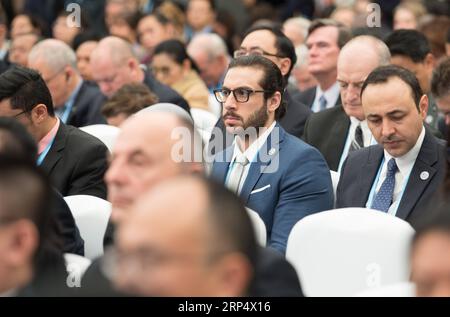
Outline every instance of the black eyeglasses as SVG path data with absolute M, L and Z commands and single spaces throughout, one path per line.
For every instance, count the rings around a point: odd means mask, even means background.
M 285 57 L 280 55 L 270 53 L 260 48 L 253 48 L 249 50 L 241 49 L 239 49 L 235 51 L 234 52 L 234 57 L 237 58 L 242 56 L 251 55 L 262 55 L 276 57 L 281 58 Z
M 218 102 L 223 103 L 227 100 L 231 93 L 233 93 L 235 100 L 240 103 L 244 103 L 248 101 L 251 94 L 256 93 L 271 93 L 274 91 L 258 90 L 253 90 L 248 88 L 244 88 L 240 87 L 233 90 L 225 88 L 219 89 L 215 89 L 214 92 L 215 97 Z
M 16 118 L 23 114 L 30 112 L 27 110 L 23 110 L 25 111 L 22 111 L 19 113 L 13 116 L 12 117 L 12 118 Z

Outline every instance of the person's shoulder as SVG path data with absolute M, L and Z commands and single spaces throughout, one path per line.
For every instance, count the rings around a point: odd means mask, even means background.
M 70 125 L 64 125 L 63 127 L 65 130 L 67 144 L 76 146 L 80 148 L 92 148 L 107 149 L 104 143 L 97 138 L 88 133 L 83 131 L 80 129 Z

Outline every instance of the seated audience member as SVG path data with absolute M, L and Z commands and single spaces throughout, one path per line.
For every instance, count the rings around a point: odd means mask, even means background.
M 90 65 L 94 79 L 97 83 L 102 93 L 109 99 L 119 88 L 126 84 L 138 82 L 146 84 L 152 92 L 158 96 L 160 102 L 167 102 L 176 104 L 189 112 L 189 106 L 185 99 L 181 97 L 178 93 L 169 87 L 161 83 L 154 78 L 151 72 L 141 66 L 132 51 L 131 47 L 125 40 L 112 36 L 102 39 L 91 55 Z
M 112 205 L 112 212 L 111 219 L 119 229 L 128 219 L 133 211 L 130 207 L 143 195 L 161 182 L 175 176 L 198 174 L 203 174 L 202 151 L 201 138 L 196 131 L 191 120 L 185 116 L 169 112 L 152 110 L 156 108 L 149 107 L 149 111 L 140 113 L 127 119 L 121 127 L 121 131 L 114 147 L 110 166 L 106 178 L 108 186 L 108 198 Z M 297 275 L 292 266 L 277 252 L 268 248 L 258 247 L 254 277 L 248 296 L 301 296 L 302 294 Z M 100 261 L 94 261 L 82 280 L 82 292 L 89 292 L 93 289 L 97 289 L 104 294 L 112 294 L 110 283 L 102 269 L 104 261 L 108 262 L 107 258 Z M 183 129 L 179 132 L 189 131 L 184 140 L 180 155 L 190 158 L 194 157 L 199 159 L 175 160 L 171 153 L 176 144 L 180 145 L 179 139 L 173 138 L 172 134 L 177 129 Z
M 66 125 L 55 116 L 51 94 L 41 76 L 35 70 L 15 66 L 0 75 L 0 117 L 13 117 L 25 126 L 38 144 L 38 156 L 37 163 L 47 174 L 50 178 L 52 185 L 64 196 L 85 194 L 106 199 L 106 188 L 103 178 L 107 163 L 106 156 L 108 151 L 105 145 L 98 139 L 74 127 Z
M 94 124 L 104 124 L 105 120 L 101 113 L 101 108 L 103 101 L 103 96 L 97 86 L 89 82 L 84 81 L 80 75 L 76 67 L 76 57 L 75 53 L 68 45 L 61 41 L 53 39 L 48 39 L 42 41 L 34 46 L 31 51 L 28 58 L 28 67 L 37 70 L 42 77 L 51 93 L 55 114 L 63 123 L 77 127 L 81 127 Z
M 70 294 L 70 290 L 66 285 L 67 274 L 62 251 L 55 232 L 55 219 L 50 207 L 51 190 L 46 178 L 41 171 L 36 168 L 34 163 L 24 162 L 16 158 L 12 161 L 1 157 L 0 162 L 0 229 L 0 296 L 62 296 Z
M 28 62 L 28 56 L 32 48 L 39 40 L 39 36 L 32 33 L 27 33 L 29 34 L 24 34 L 16 36 L 12 41 L 8 56 L 9 62 L 22 66 L 27 66 Z
M 199 177 L 189 176 L 180 176 L 161 183 L 146 193 L 131 207 L 129 219 L 120 226 L 117 233 L 115 258 L 113 264 L 113 281 L 118 288 L 131 294 L 149 296 L 209 296 L 234 297 L 247 295 L 254 272 L 257 246 L 255 236 L 250 219 L 239 198 L 220 185 Z M 140 266 L 139 270 L 133 269 L 130 261 L 142 261 L 148 264 Z
M 419 19 L 426 14 L 426 8 L 418 1 L 404 1 L 396 7 L 394 11 L 393 22 L 393 30 L 404 29 L 418 29 Z
M 86 21 L 86 16 L 85 12 L 81 12 L 79 21 L 80 25 L 76 25 L 72 18 L 73 12 L 64 10 L 57 15 L 56 19 L 53 24 L 52 29 L 53 38 L 62 41 L 68 45 L 72 47 L 74 38 L 76 37 L 76 35 L 82 32 L 89 27 L 87 19 Z M 72 25 L 68 23 L 68 20 L 73 23 Z
M 440 129 L 443 133 L 443 135 L 447 135 L 446 131 L 450 131 L 450 57 L 446 57 L 448 58 L 443 59 L 434 70 L 432 74 L 431 85 L 431 93 L 433 96 L 439 111 L 442 122 L 446 124 L 441 124 Z
M 343 104 L 313 114 L 309 117 L 305 127 L 303 138 L 307 143 L 317 148 L 322 154 L 326 160 L 330 169 L 339 172 L 349 152 L 365 147 L 375 143 L 364 115 L 360 94 L 362 84 L 372 70 L 379 66 L 390 64 L 390 53 L 388 48 L 382 41 L 371 36 L 358 36 L 346 43 L 340 52 L 337 64 L 337 78 L 340 88 L 340 97 Z
M 27 160 L 34 164 L 36 163 L 37 155 L 37 146 L 32 137 L 20 123 L 13 119 L 9 118 L 0 118 L 0 156 L 5 156 L 26 161 Z M 56 190 L 52 188 L 51 195 L 51 209 L 57 219 L 58 224 L 61 230 L 61 234 L 63 242 L 63 251 L 65 252 L 84 255 L 84 242 L 80 235 L 73 216 L 68 206 L 62 196 Z
M 436 58 L 431 52 L 430 46 L 426 37 L 418 31 L 414 30 L 397 30 L 390 34 L 385 40 L 386 45 L 388 46 L 391 54 L 391 63 L 398 66 L 404 67 L 414 73 L 418 80 L 423 93 L 427 94 L 429 103 L 428 110 L 426 122 L 435 129 L 437 126 L 437 119 L 438 115 L 437 111 L 437 107 L 430 93 L 430 84 L 432 72 L 436 64 Z
M 29 34 L 32 33 L 38 36 L 42 36 L 42 27 L 40 24 L 41 22 L 37 20 L 37 18 L 31 15 L 27 14 L 19 14 L 14 17 L 11 23 L 10 37 L 14 40 L 18 36 L 25 34 Z
M 450 218 L 449 211 L 450 205 L 447 205 L 441 217 L 435 219 L 435 221 L 427 226 L 417 231 L 413 241 L 411 253 L 411 270 L 412 268 L 411 281 L 416 285 L 416 295 L 421 297 L 423 296 L 450 297 Z
M 186 16 L 185 37 L 187 41 L 190 41 L 195 35 L 203 33 L 212 33 L 214 23 L 216 19 L 216 14 L 217 14 L 215 1 L 211 0 L 187 0 Z
M 205 84 L 199 76 L 197 67 L 195 63 L 187 54 L 184 44 L 177 40 L 170 40 L 160 43 L 155 47 L 152 62 L 152 70 L 157 80 L 171 87 L 179 93 L 189 103 L 190 107 L 208 110 L 209 93 Z
M 284 86 L 282 73 L 275 63 L 259 54 L 235 58 L 230 64 L 224 80 L 222 89 L 215 91 L 217 100 L 223 104 L 223 119 L 227 132 L 234 136 L 233 144 L 215 156 L 211 174 L 212 178 L 224 184 L 232 191 L 240 196 L 246 206 L 256 211 L 264 222 L 267 230 L 268 246 L 284 254 L 291 229 L 302 218 L 317 212 L 333 209 L 333 193 L 329 169 L 323 157 L 316 149 L 285 131 L 279 123 L 286 106 L 283 98 Z M 215 148 L 214 140 L 210 145 Z
M 97 46 L 99 42 L 92 40 L 87 40 L 89 41 L 82 42 L 76 49 L 77 64 L 77 68 L 83 80 L 89 81 L 93 81 L 92 72 L 90 66 L 90 56 L 92 52 Z
M 361 89 L 361 98 L 363 110 L 370 129 L 378 144 L 350 153 L 343 165 L 337 190 L 337 196 L 336 207 L 365 207 L 375 209 L 403 219 L 415 227 L 428 217 L 425 207 L 429 204 L 434 194 L 441 184 L 445 174 L 446 155 L 444 142 L 436 138 L 424 126 L 424 120 L 427 114 L 428 102 L 427 96 L 423 94 L 418 81 L 412 72 L 397 66 L 390 65 L 376 68 L 366 79 Z
M 128 117 L 141 110 L 158 102 L 158 97 L 150 91 L 148 87 L 144 84 L 138 83 L 133 83 L 131 84 L 127 84 L 123 86 L 102 106 L 102 113 L 106 119 L 109 125 L 111 125 L 119 127 Z

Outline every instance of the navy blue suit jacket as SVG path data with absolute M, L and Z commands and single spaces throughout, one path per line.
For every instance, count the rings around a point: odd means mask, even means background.
M 426 130 L 425 137 L 421 148 L 412 170 L 401 201 L 397 211 L 396 216 L 408 222 L 415 228 L 428 218 L 427 211 L 427 206 L 444 179 L 446 159 L 445 146 L 442 141 L 433 136 L 431 132 Z M 365 207 L 373 184 L 384 156 L 384 151 L 382 146 L 378 145 L 374 145 L 369 147 L 350 153 L 343 165 L 337 190 L 336 208 L 353 207 Z M 419 175 L 423 172 L 428 172 L 429 177 L 423 180 Z
M 304 217 L 316 212 L 333 209 L 333 190 L 329 170 L 327 164 L 319 151 L 293 136 L 289 134 L 277 123 L 259 152 L 256 162 L 251 163 L 249 171 L 242 188 L 240 196 L 246 206 L 254 210 L 260 215 L 266 226 L 268 241 L 268 245 L 285 254 L 288 236 L 295 223 Z M 224 151 L 216 155 L 212 170 L 211 177 L 224 184 L 232 156 L 234 147 L 230 146 Z M 280 131 L 277 139 L 275 131 Z

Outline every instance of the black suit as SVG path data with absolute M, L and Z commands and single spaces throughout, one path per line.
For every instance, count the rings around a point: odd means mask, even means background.
M 341 105 L 316 113 L 313 113 L 306 122 L 305 129 L 303 136 L 304 141 L 318 149 L 322 154 L 326 160 L 331 171 L 332 170 L 337 171 L 345 145 L 350 124 L 350 119 L 346 114 Z
M 409 222 L 414 228 L 425 220 L 428 216 L 426 213 L 426 207 L 430 200 L 441 184 L 445 174 L 446 155 L 445 150 L 445 146 L 441 140 L 436 139 L 427 129 L 423 143 L 410 175 L 406 188 L 397 210 L 396 216 Z M 369 147 L 350 153 L 342 168 L 340 179 L 337 190 L 336 208 L 351 207 L 365 207 L 374 181 L 384 156 L 383 148 L 379 145 L 374 145 Z M 428 172 L 428 178 L 423 180 L 420 176 L 422 172 Z
M 68 253 L 72 253 L 84 256 L 84 242 L 80 235 L 79 231 L 77 227 L 73 216 L 67 204 L 62 196 L 56 190 L 52 190 L 52 211 L 55 215 L 60 228 L 59 229 L 63 239 L 63 252 Z
M 101 92 L 98 87 L 94 83 L 83 81 L 79 91 L 75 97 L 74 103 L 66 123 L 73 126 L 77 127 L 81 127 L 89 125 L 98 124 L 106 124 L 106 120 L 101 113 L 101 109 L 105 100 Z
M 285 115 L 279 121 L 280 125 L 290 134 L 295 136 L 301 138 L 304 132 L 304 127 L 306 122 L 308 118 L 312 113 L 310 109 L 304 104 L 294 99 L 285 91 L 283 98 L 287 104 L 287 109 Z
M 248 295 L 254 297 L 270 297 L 283 296 L 298 297 L 303 295 L 299 280 L 295 270 L 289 262 L 280 254 L 276 251 L 269 248 L 258 247 L 257 264 L 255 271 L 255 277 L 250 286 Z M 103 273 L 100 264 L 100 259 L 94 261 L 84 274 L 81 285 L 80 296 L 122 296 L 124 295 L 114 289 L 111 283 Z
M 49 176 L 53 186 L 64 196 L 75 195 L 90 195 L 106 199 L 106 187 L 103 179 L 107 166 L 106 156 L 108 151 L 105 145 L 98 139 L 72 126 L 65 125 L 61 122 L 53 143 L 41 166 Z
M 189 113 L 190 113 L 190 107 L 186 100 L 179 94 L 174 90 L 168 86 L 165 85 L 156 80 L 153 76 L 148 70 L 144 72 L 145 75 L 144 82 L 150 89 L 154 93 L 158 96 L 159 102 L 163 102 L 172 103 L 177 105 L 181 107 Z
M 317 86 L 316 86 L 300 92 L 296 94 L 292 97 L 297 101 L 300 102 L 306 105 L 310 108 L 312 108 L 315 99 Z M 340 94 L 334 106 L 342 104 L 341 103 L 341 101 Z

